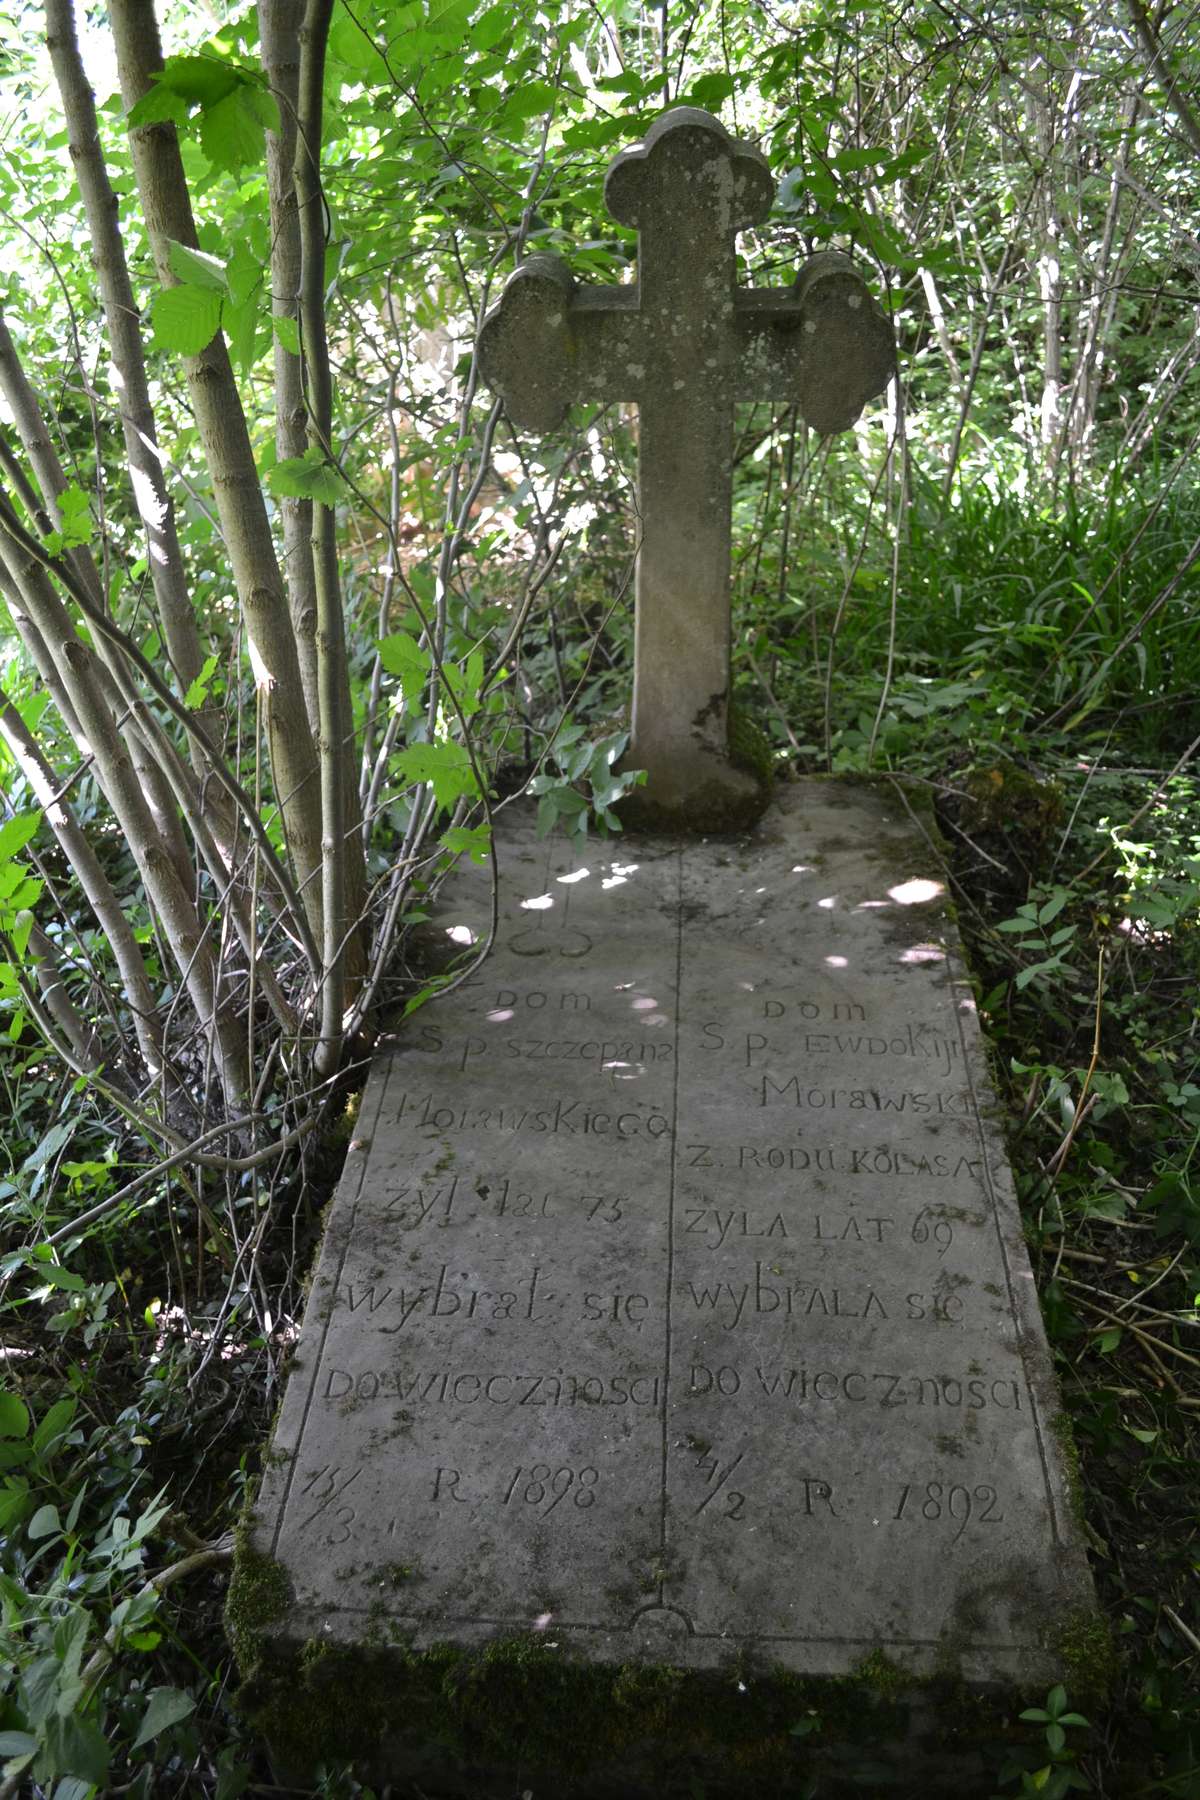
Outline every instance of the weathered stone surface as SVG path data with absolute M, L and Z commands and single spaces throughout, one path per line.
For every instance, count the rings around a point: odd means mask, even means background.
M 639 505 L 641 530 L 636 579 L 635 670 L 629 766 L 649 771 L 638 803 L 660 820 L 721 829 L 762 805 L 761 783 L 728 760 L 730 538 L 734 404 L 739 398 L 791 403 L 822 434 L 847 428 L 894 372 L 892 332 L 847 258 L 831 251 L 809 258 L 792 289 L 744 289 L 736 281 L 735 235 L 766 217 L 775 191 L 768 166 L 756 148 L 732 139 L 716 119 L 699 109 L 677 108 L 657 119 L 642 144 L 619 155 L 609 170 L 605 197 L 615 219 L 639 231 L 638 285 L 613 289 L 577 287 L 562 260 L 535 255 L 517 270 L 480 332 L 479 355 L 483 376 L 504 398 L 514 422 L 532 431 L 552 430 L 573 400 L 636 401 L 639 411 Z
M 666 1661 L 683 1669 L 720 1669 L 734 1656 L 808 1675 L 843 1676 L 880 1650 L 905 1672 L 1034 1687 L 1061 1674 L 1056 1634 L 1089 1594 L 1054 1431 L 1057 1403 L 969 989 L 933 857 L 895 795 L 814 781 L 789 790 L 746 841 L 726 847 L 655 840 L 590 845 L 577 863 L 562 843 L 537 845 L 526 823 L 504 828 L 501 940 L 477 980 L 415 1017 L 374 1071 L 328 1228 L 260 1502 L 257 1546 L 283 1563 L 295 1593 L 281 1638 L 333 1643 L 400 1634 L 412 1649 L 530 1631 L 582 1662 Z M 458 883 L 439 925 L 461 943 L 486 928 L 483 874 Z

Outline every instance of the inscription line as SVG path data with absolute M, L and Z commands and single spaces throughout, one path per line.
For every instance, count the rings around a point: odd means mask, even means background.
M 676 936 L 672 1103 L 668 1200 L 663 1394 L 661 1410 L 661 1488 L 660 1567 L 666 1568 L 667 1538 L 668 1460 L 672 1327 L 672 1304 L 675 1236 L 674 1227 L 679 1106 L 680 1031 L 682 996 L 683 896 L 683 849 L 677 851 Z M 664 1605 L 666 1576 L 658 1582 L 658 1605 Z

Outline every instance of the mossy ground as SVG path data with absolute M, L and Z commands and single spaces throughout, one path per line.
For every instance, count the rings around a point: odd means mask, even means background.
M 243 1531 L 227 1606 L 227 1625 L 243 1677 L 237 1704 L 289 1776 L 310 1780 L 324 1770 L 353 1767 L 367 1778 L 415 1766 L 436 1772 L 437 1792 L 488 1800 L 530 1780 L 550 1781 L 557 1796 L 657 1795 L 724 1800 L 820 1792 L 822 1796 L 861 1794 L 872 1770 L 908 1767 L 920 1772 L 888 1782 L 896 1797 L 962 1793 L 984 1742 L 1004 1740 L 1012 1713 L 1001 1698 L 966 1689 L 951 1676 L 916 1682 L 878 1650 L 844 1678 L 813 1678 L 731 1657 L 725 1668 L 700 1672 L 649 1662 L 588 1663 L 539 1634 L 501 1636 L 474 1650 L 441 1643 L 419 1650 L 392 1631 L 383 1606 L 361 1645 L 289 1641 L 278 1633 L 291 1597 L 284 1569 L 256 1551 Z

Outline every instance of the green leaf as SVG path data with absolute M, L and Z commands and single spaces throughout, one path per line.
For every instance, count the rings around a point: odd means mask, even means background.
M 513 16 L 507 0 L 486 10 L 471 28 L 469 34 L 469 44 L 472 50 L 482 53 L 495 47 L 512 32 Z
M 131 1748 L 136 1749 L 153 1739 L 170 1726 L 189 1716 L 194 1709 L 196 1703 L 194 1697 L 182 1690 L 160 1686 L 152 1691 L 137 1734 Z
M 463 40 L 476 0 L 430 0 L 426 29 L 437 36 L 449 39 L 457 43 Z
M 365 83 L 382 85 L 390 79 L 387 66 L 366 29 L 354 18 L 344 14 L 335 20 L 329 35 L 329 52 L 331 57 L 351 70 Z M 401 8 L 399 12 L 411 11 L 415 17 L 420 17 L 420 8 Z M 397 29 L 394 16 L 389 22 L 393 29 Z
M 256 257 L 245 238 L 239 238 L 228 260 L 226 271 L 230 299 L 235 306 L 240 306 L 253 295 L 257 295 L 264 284 L 265 276 L 263 264 L 260 258 Z
M 445 664 L 444 669 L 447 683 L 465 719 L 470 719 L 479 710 L 480 702 L 479 693 L 483 678 L 483 655 L 481 650 L 476 650 L 469 655 L 465 669 L 455 664 Z
M 104 1735 L 93 1721 L 73 1712 L 65 1716 L 56 1716 L 47 1721 L 45 1732 L 45 1753 L 54 1759 L 56 1770 L 77 1777 L 81 1782 L 99 1787 L 104 1783 L 111 1752 Z M 63 1793 L 65 1784 L 61 1780 L 55 1789 L 56 1795 Z M 74 1800 L 77 1790 L 63 1795 L 63 1800 Z
M 242 372 L 248 371 L 254 362 L 259 333 L 259 302 L 256 294 L 240 305 L 235 306 L 228 304 L 223 309 L 222 324 L 228 338 L 231 361 Z
M 170 121 L 178 126 L 186 121 L 189 109 L 186 99 L 176 92 L 162 80 L 162 71 L 155 78 L 155 85 L 129 110 L 127 122 L 131 129 L 163 121 Z
M 232 172 L 261 159 L 264 149 L 263 125 L 246 98 L 247 90 L 240 86 L 214 104 L 206 106 L 201 118 L 200 141 L 204 153 L 215 167 Z
M 232 92 L 246 77 L 238 68 L 215 58 L 198 55 L 185 55 L 169 58 L 159 76 L 159 82 L 191 103 L 210 107 Z
M 251 112 L 260 125 L 278 135 L 281 131 L 282 125 L 278 102 L 268 88 L 256 81 L 247 81 L 240 90 L 244 107 Z
M 34 836 L 41 822 L 42 814 L 39 810 L 34 812 L 19 814 L 0 825 L 0 861 L 7 861 L 19 852 Z
M 218 664 L 218 653 L 213 653 L 205 659 L 201 672 L 190 684 L 184 698 L 184 706 L 190 710 L 197 710 L 202 707 L 207 699 L 209 684 Z
M 475 864 L 485 864 L 488 859 L 491 835 L 490 826 L 486 822 L 472 828 L 457 826 L 448 828 L 440 839 L 441 845 L 455 855 L 467 853 Z
M 721 104 L 735 93 L 736 84 L 733 77 L 724 73 L 709 73 L 701 76 L 692 84 L 685 103 L 714 112 L 718 111 Z
M 10 1393 L 0 1393 L 0 1438 L 23 1438 L 28 1434 L 30 1427 L 30 1414 L 25 1402 L 17 1395 Z
M 407 633 L 396 632 L 381 640 L 378 647 L 383 669 L 399 679 L 405 704 L 412 704 L 419 699 L 424 688 L 432 660 L 429 652 Z
M 300 334 L 297 319 L 284 315 L 273 315 L 272 324 L 276 336 L 286 351 L 293 355 L 300 355 Z
M 59 1779 L 55 1786 L 53 1800 L 93 1800 L 97 1790 L 96 1784 L 87 1779 L 70 1776 L 64 1776 Z
M 37 1750 L 37 1739 L 27 1733 L 17 1730 L 0 1731 L 0 1756 L 9 1757 L 29 1755 Z
M 27 877 L 19 882 L 9 893 L 7 897 L 9 905 L 19 919 L 23 910 L 34 905 L 43 890 L 44 884 L 32 877 Z M 20 947 L 22 951 L 29 934 L 26 930 Z
M 507 126 L 538 116 L 553 112 L 559 99 L 558 91 L 547 84 L 534 82 L 524 84 L 511 90 L 506 97 L 499 119 Z
M 1052 1752 L 1057 1755 L 1064 1747 L 1066 1740 L 1066 1734 L 1060 1723 L 1051 1723 L 1046 1730 L 1046 1741 Z
M 39 1454 L 43 1453 L 50 1444 L 67 1430 L 73 1421 L 77 1404 L 74 1398 L 67 1397 L 54 1403 L 38 1423 L 32 1439 L 33 1449 Z
M 853 148 L 838 153 L 829 159 L 831 166 L 840 171 L 851 171 L 863 169 L 887 162 L 892 154 L 886 149 Z
M 1061 967 L 1060 960 L 1056 957 L 1038 962 L 1038 963 L 1020 971 L 1016 979 L 1016 986 L 1018 990 L 1022 990 L 1041 975 L 1057 970 Z
M 225 265 L 217 258 L 197 249 L 192 249 L 172 238 L 169 242 L 169 266 L 182 283 L 223 293 L 227 291 L 228 285 Z
M 84 1279 L 75 1272 L 56 1264 L 43 1264 L 36 1267 L 37 1278 L 56 1289 L 71 1291 L 83 1291 L 86 1286 Z
M 40 1170 L 63 1149 L 73 1136 L 78 1120 L 73 1117 L 54 1123 L 22 1164 L 22 1171 L 30 1172 Z M 55 1261 L 53 1249 L 46 1243 L 36 1246 L 34 1268 L 40 1268 Z
M 407 780 L 431 784 L 438 806 L 449 809 L 459 797 L 478 795 L 477 783 L 465 747 L 454 740 L 442 740 L 432 743 L 411 745 L 397 754 L 394 761 L 399 773 Z
M 334 506 L 345 497 L 345 484 L 337 471 L 328 461 L 319 446 L 310 446 L 301 458 L 289 458 L 277 463 L 268 476 L 268 486 L 275 495 L 312 499 L 328 506 Z
M 627 139 L 629 135 L 629 122 L 618 114 L 608 118 L 598 116 L 571 124 L 563 131 L 563 144 L 572 150 L 602 147 L 619 139 Z
M 66 548 L 74 547 L 87 543 L 92 535 L 93 525 L 89 497 L 78 486 L 71 484 L 56 498 L 61 522 L 60 528 L 47 534 L 46 545 L 52 555 L 58 555 Z
M 187 356 L 199 355 L 211 342 L 220 326 L 222 307 L 222 296 L 212 289 L 183 284 L 162 291 L 155 297 L 152 307 L 152 321 L 156 341 L 161 348 Z
M 60 1521 L 57 1507 L 50 1504 L 44 1504 L 35 1513 L 26 1528 L 28 1536 L 32 1539 L 40 1539 L 60 1530 Z

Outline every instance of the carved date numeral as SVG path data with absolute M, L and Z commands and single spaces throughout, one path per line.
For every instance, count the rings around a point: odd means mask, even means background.
M 946 1485 L 939 1482 L 928 1482 L 922 1487 L 918 1484 L 905 1484 L 893 1516 L 894 1520 L 921 1518 L 933 1524 L 946 1520 L 958 1525 L 951 1541 L 957 1542 L 969 1524 L 995 1524 L 1003 1522 L 1004 1516 L 1000 1510 L 997 1490 L 989 1484 L 978 1484 L 971 1489 L 959 1484 Z
M 355 1509 L 342 1501 L 346 1492 L 362 1473 L 360 1468 L 345 1474 L 340 1467 L 327 1465 L 308 1473 L 301 1483 L 301 1493 L 316 1506 L 301 1521 L 298 1529 L 305 1530 L 325 1514 L 324 1541 L 329 1544 L 341 1544 L 350 1540 L 352 1527 L 358 1517 Z
M 718 1457 L 702 1455 L 694 1466 L 703 1473 L 708 1491 L 693 1512 L 693 1516 L 699 1516 L 714 1501 L 720 1499 L 718 1514 L 727 1520 L 736 1521 L 742 1517 L 747 1497 L 744 1493 L 726 1486 L 729 1479 L 743 1459 L 743 1453 L 739 1453 L 729 1464 L 722 1464 Z
M 585 1510 L 594 1504 L 599 1473 L 595 1467 L 588 1465 L 577 1470 L 566 1466 L 553 1470 L 546 1464 L 537 1464 L 529 1468 L 517 1467 L 503 1495 L 503 1505 L 527 1505 L 540 1509 L 545 1517 L 570 1495 L 575 1508 Z

